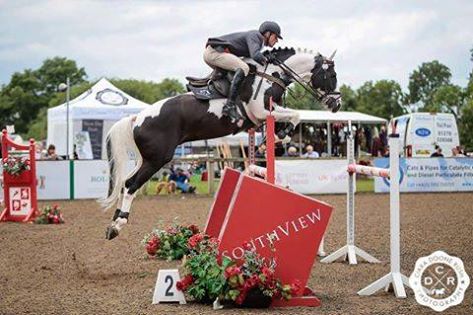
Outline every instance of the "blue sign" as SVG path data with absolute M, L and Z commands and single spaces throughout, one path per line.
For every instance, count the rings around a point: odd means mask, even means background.
M 431 131 L 429 129 L 425 128 L 419 128 L 415 131 L 416 135 L 417 135 L 421 137 L 428 137 L 431 133 Z

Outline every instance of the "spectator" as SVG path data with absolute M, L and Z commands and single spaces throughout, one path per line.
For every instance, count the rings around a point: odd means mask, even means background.
M 196 188 L 196 187 L 192 186 L 188 183 L 189 179 L 188 175 L 186 175 L 182 169 L 178 168 L 177 169 L 177 170 L 172 172 L 169 178 L 169 180 L 174 182 L 177 188 L 177 189 L 181 190 L 182 193 L 194 193 Z
M 52 144 L 51 143 L 48 147 L 46 154 L 44 158 L 44 159 L 49 160 L 62 160 L 64 159 L 56 154 L 56 149 L 54 145 Z
M 430 157 L 444 157 L 444 155 L 442 153 L 442 148 L 441 150 L 440 146 L 436 145 L 435 147 L 435 151 L 436 152 L 432 153 Z
M 36 142 L 35 145 L 35 159 L 38 160 L 44 159 L 44 157 L 43 146 L 41 142 Z
M 307 145 L 306 148 L 306 153 L 303 154 L 303 157 L 306 158 L 319 158 L 319 154 L 316 150 L 315 152 L 312 145 Z
M 460 146 L 455 146 L 457 147 L 452 148 L 452 156 L 455 157 L 466 157 L 467 155 L 465 154 Z
M 290 146 L 287 150 L 287 152 L 285 156 L 290 157 L 297 157 L 299 156 L 297 148 L 294 146 Z
M 170 181 L 170 174 L 169 176 L 168 172 L 164 171 L 161 176 L 156 187 L 156 191 L 158 195 L 160 194 L 163 189 L 169 194 L 174 193 L 176 190 L 176 184 L 174 181 Z

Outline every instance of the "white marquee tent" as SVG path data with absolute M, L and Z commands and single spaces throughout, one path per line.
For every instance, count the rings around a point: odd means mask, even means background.
M 97 83 L 84 93 L 69 102 L 69 107 L 66 103 L 49 109 L 47 115 L 48 130 L 47 135 L 47 144 L 55 144 L 58 155 L 66 155 L 67 114 L 69 110 L 69 154 L 72 155 L 74 143 L 77 147 L 76 150 L 80 158 L 94 158 L 96 159 L 105 158 L 105 139 L 108 131 L 114 123 L 122 118 L 139 112 L 150 105 L 130 96 L 116 87 L 103 77 Z

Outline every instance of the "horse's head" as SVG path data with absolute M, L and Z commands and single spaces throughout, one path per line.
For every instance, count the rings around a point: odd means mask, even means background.
M 328 59 L 320 54 L 315 55 L 307 53 L 293 53 L 292 55 L 286 54 L 287 59 L 279 59 L 281 62 L 279 66 L 284 71 L 285 81 L 292 82 L 298 82 L 311 92 L 314 97 L 327 106 L 334 112 L 338 111 L 341 105 L 341 98 L 339 92 L 336 91 L 337 85 L 337 75 L 335 69 L 335 65 L 333 60 L 334 54 Z

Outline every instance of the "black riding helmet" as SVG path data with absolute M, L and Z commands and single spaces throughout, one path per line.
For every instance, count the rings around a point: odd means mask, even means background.
M 271 21 L 264 21 L 259 28 L 259 32 L 262 34 L 269 31 L 270 32 L 276 34 L 279 39 L 283 39 L 281 35 L 281 29 L 279 25 L 275 22 Z

